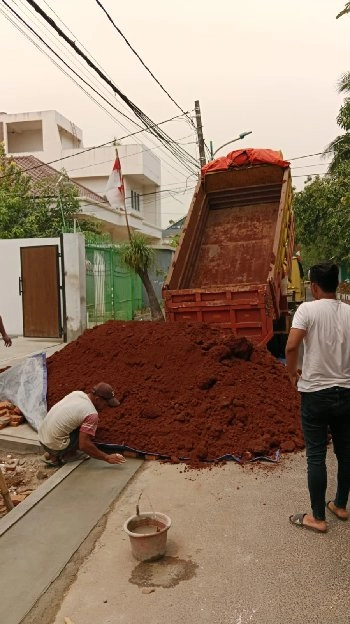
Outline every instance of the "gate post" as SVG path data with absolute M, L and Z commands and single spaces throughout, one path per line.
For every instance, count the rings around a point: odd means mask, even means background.
M 62 271 L 64 271 L 62 278 L 62 284 L 64 281 L 65 305 L 65 310 L 63 324 L 66 334 L 66 341 L 69 342 L 74 340 L 84 332 L 87 326 L 86 307 L 86 273 L 85 250 L 85 240 L 83 235 L 78 233 L 74 234 L 67 233 L 62 235 L 62 239 L 61 250 L 64 261 L 62 265 Z

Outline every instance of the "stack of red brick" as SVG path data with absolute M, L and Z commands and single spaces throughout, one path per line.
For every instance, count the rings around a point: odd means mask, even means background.
M 24 422 L 24 417 L 22 413 L 19 408 L 12 403 L 8 401 L 0 401 L 0 430 L 7 426 L 18 426 Z

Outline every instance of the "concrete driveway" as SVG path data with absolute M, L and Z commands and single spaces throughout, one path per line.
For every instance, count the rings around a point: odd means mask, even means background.
M 349 624 L 349 551 L 350 524 L 331 517 L 328 535 L 321 535 L 288 525 L 288 515 L 309 510 L 305 479 L 305 460 L 304 453 L 285 458 L 279 465 L 241 466 L 231 464 L 210 470 L 184 472 L 184 467 L 147 461 L 118 499 L 108 518 L 106 526 L 90 555 L 80 563 L 78 574 L 65 596 L 57 613 L 47 609 L 45 621 L 51 624 L 63 624 L 68 616 L 74 624 L 179 624 L 302 624 Z M 138 497 L 142 491 L 141 512 L 152 505 L 154 510 L 168 514 L 173 522 L 169 531 L 167 555 L 163 561 L 152 563 L 139 563 L 132 557 L 128 538 L 122 528 L 124 521 L 134 513 Z M 329 448 L 330 482 L 334 479 L 333 451 Z M 334 493 L 332 488 L 329 493 L 330 499 Z
M 0 343 L 0 368 L 16 365 L 25 358 L 38 353 L 45 352 L 48 357 L 58 350 L 64 348 L 65 344 L 61 339 L 52 340 L 36 338 L 26 338 L 22 336 L 12 336 L 12 347 L 6 348 Z

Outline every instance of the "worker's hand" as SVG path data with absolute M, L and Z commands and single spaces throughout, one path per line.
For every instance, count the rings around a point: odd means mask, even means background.
M 116 454 L 108 455 L 108 459 L 106 461 L 110 464 L 118 464 L 125 463 L 126 461 L 126 460 L 121 454 L 115 453 Z
M 6 334 L 4 334 L 3 337 L 4 342 L 6 347 L 10 347 L 12 345 L 12 341 L 10 337 Z

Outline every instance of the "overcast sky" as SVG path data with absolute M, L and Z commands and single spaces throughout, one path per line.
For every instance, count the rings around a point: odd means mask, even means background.
M 286 159 L 322 151 L 337 134 L 336 116 L 342 101 L 336 90 L 337 81 L 342 73 L 350 70 L 350 14 L 336 21 L 335 16 L 345 6 L 345 0 L 231 0 L 214 1 L 196 0 L 132 0 L 122 3 L 115 0 L 103 0 L 104 6 L 151 70 L 184 110 L 193 110 L 195 99 L 200 100 L 205 138 L 217 147 L 243 131 L 252 130 L 253 134 L 222 152 L 241 146 L 281 149 Z M 0 39 L 1 83 L 0 110 L 10 113 L 39 110 L 56 109 L 83 129 L 85 146 L 97 144 L 127 133 L 81 91 L 0 14 L 1 35 Z M 116 32 L 94 0 L 36 0 L 50 14 L 51 8 L 127 96 L 156 122 L 167 119 L 180 112 L 152 79 Z M 165 195 L 163 203 L 163 225 L 182 216 L 190 200 L 190 193 L 175 198 Z M 293 162 L 294 181 L 300 189 L 303 182 L 302 174 L 326 171 L 325 161 L 318 156 Z M 168 155 L 163 170 L 163 184 L 184 187 L 188 174 Z M 184 120 L 170 122 L 163 128 L 173 137 L 185 143 L 195 141 L 190 127 Z M 39 24 L 24 0 L 5 0 L 23 16 L 26 12 L 31 25 Z M 194 145 L 185 145 L 186 149 L 193 150 Z M 193 177 L 186 182 L 193 185 Z

